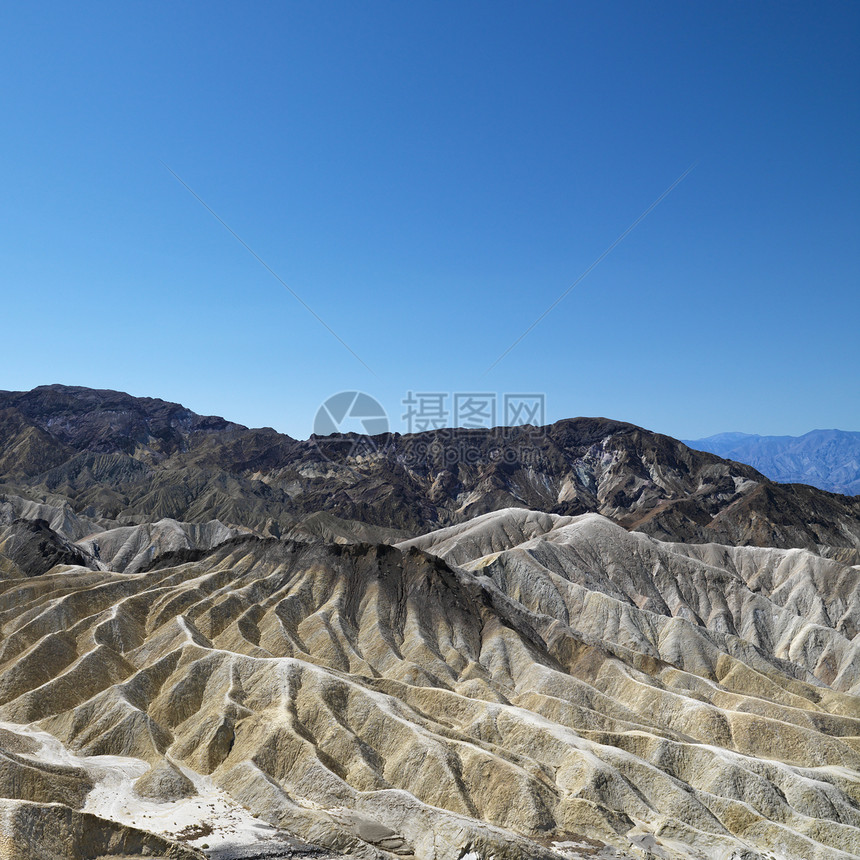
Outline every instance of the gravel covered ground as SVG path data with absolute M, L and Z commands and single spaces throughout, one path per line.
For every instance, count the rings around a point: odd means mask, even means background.
M 342 855 L 331 854 L 323 849 L 308 845 L 297 840 L 286 837 L 268 846 L 257 845 L 251 846 L 223 847 L 206 851 L 207 856 L 213 860 L 288 860 L 338 860 Z

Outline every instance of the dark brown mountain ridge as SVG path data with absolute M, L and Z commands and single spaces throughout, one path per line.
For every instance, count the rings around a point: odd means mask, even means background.
M 133 525 L 168 518 L 199 524 L 212 520 L 278 537 L 319 512 L 413 535 L 512 506 L 565 515 L 597 512 L 626 527 L 666 540 L 810 549 L 853 563 L 860 561 L 860 500 L 803 486 L 776 484 L 748 466 L 689 448 L 677 440 L 623 422 L 600 418 L 572 418 L 542 428 L 520 427 L 485 430 L 439 430 L 420 434 L 297 440 L 269 428 L 251 429 L 218 417 L 198 415 L 178 404 L 115 392 L 50 384 L 25 392 L 0 392 L 0 493 L 61 506 L 91 520 Z

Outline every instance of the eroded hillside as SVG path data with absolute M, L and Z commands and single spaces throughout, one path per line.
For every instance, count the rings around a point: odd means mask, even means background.
M 5 491 L 0 512 L 0 856 L 14 860 L 120 857 L 238 860 L 299 856 L 432 860 L 682 860 L 832 860 L 860 856 L 860 516 L 855 501 L 809 488 L 774 485 L 748 467 L 692 451 L 679 442 L 618 422 L 581 418 L 542 428 L 391 436 L 338 460 L 329 440 L 305 442 L 196 415 L 173 404 L 55 386 L 3 397 Z
M 860 562 L 860 499 L 831 494 L 811 487 L 774 484 L 752 468 L 691 449 L 676 440 L 625 423 L 598 418 L 569 419 L 543 428 L 521 427 L 486 430 L 442 430 L 404 436 L 329 438 L 298 441 L 269 429 L 249 429 L 220 418 L 199 416 L 177 404 L 115 392 L 45 385 L 30 392 L 0 392 L 0 439 L 3 443 L 0 492 L 69 509 L 81 518 L 121 525 L 140 525 L 167 519 L 196 523 L 213 521 L 278 537 L 323 512 L 344 519 L 415 535 L 511 506 L 565 515 L 597 512 L 624 526 L 667 540 L 807 548 L 853 563 Z
M 562 517 L 509 509 L 396 546 L 289 541 L 234 535 L 197 560 L 130 573 L 62 566 L 35 577 L 6 579 L 0 597 L 0 710 L 8 752 L 7 796 L 38 802 L 59 802 L 133 830 L 176 842 L 181 835 L 145 804 L 116 813 L 97 790 L 107 777 L 97 757 L 130 757 L 142 794 L 165 804 L 180 802 L 172 793 L 210 798 L 213 791 L 272 826 L 327 849 L 367 857 L 403 856 L 457 860 L 469 852 L 500 858 L 586 856 L 602 844 L 607 856 L 839 858 L 860 854 L 860 702 L 857 696 L 857 569 L 803 551 L 668 544 L 626 530 L 599 515 Z M 47 732 L 68 752 L 63 778 L 47 795 L 34 775 L 48 765 L 33 751 L 34 731 Z M 197 824 L 212 817 L 203 803 Z

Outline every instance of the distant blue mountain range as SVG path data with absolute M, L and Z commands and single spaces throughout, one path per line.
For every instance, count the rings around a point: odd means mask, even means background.
M 719 434 L 697 440 L 681 440 L 691 448 L 710 452 L 722 457 L 751 465 L 771 479 L 785 483 L 804 483 L 823 489 L 848 495 L 860 495 L 860 432 L 833 430 L 814 430 L 801 436 L 765 436 L 733 432 Z

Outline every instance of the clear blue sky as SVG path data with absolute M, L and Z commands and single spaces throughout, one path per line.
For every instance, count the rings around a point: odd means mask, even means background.
M 383 403 L 398 430 L 406 392 L 545 392 L 547 419 L 604 414 L 687 439 L 727 430 L 795 435 L 820 426 L 860 430 L 860 76 L 858 3 L 520 2 L 54 3 L 4 4 L 0 17 L 2 93 L 0 275 L 3 287 L 0 388 L 23 389 L 51 382 L 107 387 L 181 402 L 196 410 L 306 437 L 320 401 L 343 388 L 368 391 Z M 485 369 L 694 161 L 691 174 L 492 371 Z M 182 177 L 375 372 L 369 372 L 171 176 L 162 161 Z

